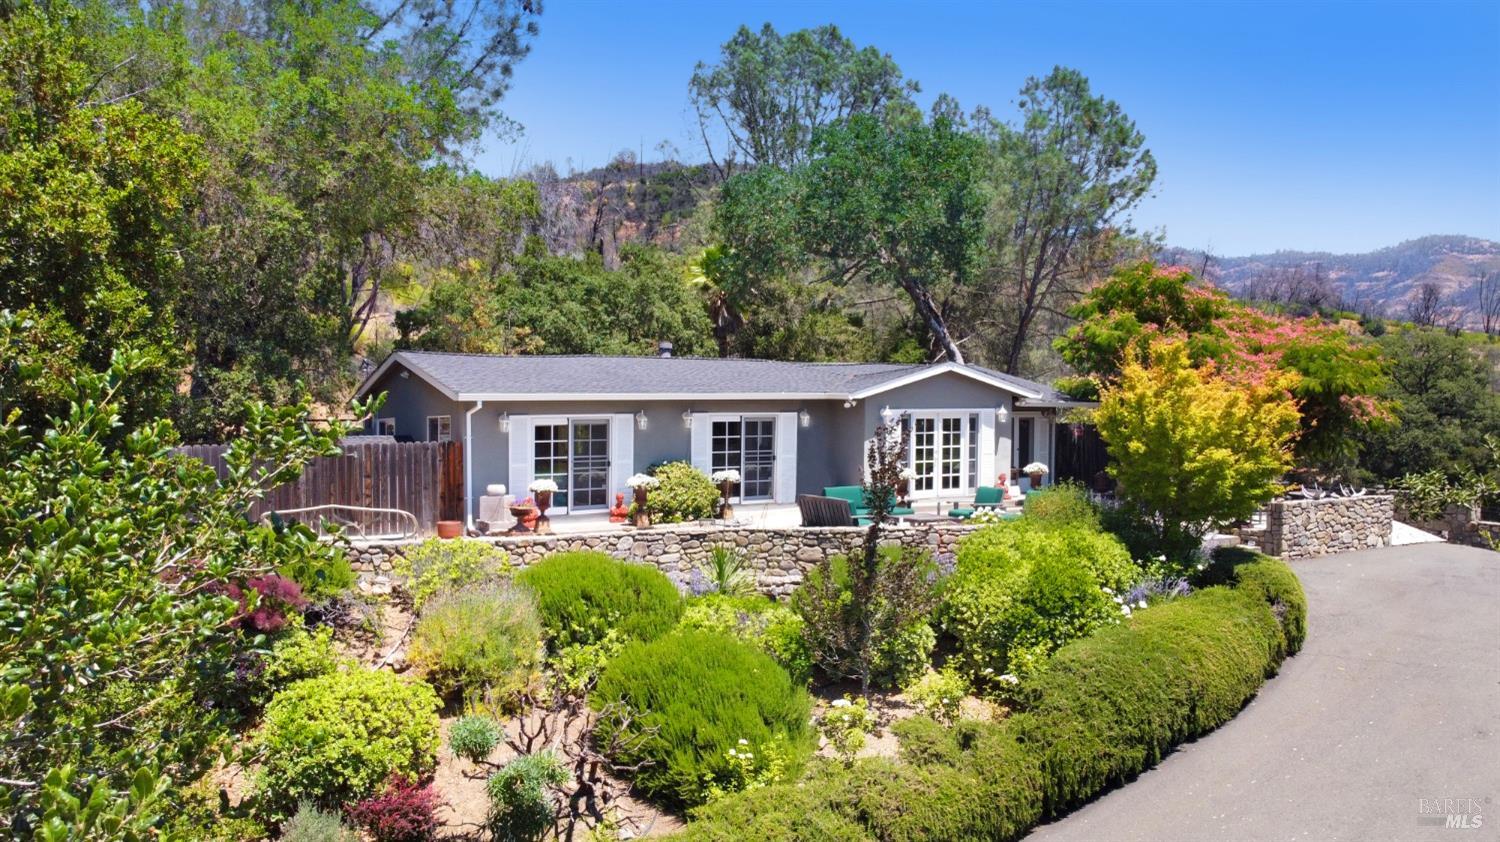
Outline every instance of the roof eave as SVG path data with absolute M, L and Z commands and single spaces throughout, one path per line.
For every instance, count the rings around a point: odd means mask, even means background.
M 950 362 L 928 367 L 852 393 L 848 398 L 856 400 L 869 397 L 942 374 L 952 372 L 981 382 L 1023 398 L 1038 399 L 1044 397 L 1042 392 L 1025 388 L 1013 383 L 993 377 L 969 367 Z

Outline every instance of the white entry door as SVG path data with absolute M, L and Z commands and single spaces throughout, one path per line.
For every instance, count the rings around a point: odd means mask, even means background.
M 610 468 L 610 420 L 606 418 L 560 418 L 556 419 L 539 419 L 535 422 L 533 442 L 532 479 L 551 479 L 558 487 L 552 510 L 558 514 L 608 508 Z

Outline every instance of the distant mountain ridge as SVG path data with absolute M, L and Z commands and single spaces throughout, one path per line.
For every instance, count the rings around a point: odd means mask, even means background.
M 1362 254 L 1336 254 L 1325 252 L 1284 251 L 1240 257 L 1206 256 L 1202 251 L 1178 248 L 1163 249 L 1160 260 L 1186 265 L 1223 288 L 1240 295 L 1273 292 L 1285 293 L 1294 287 L 1338 297 L 1345 309 L 1402 317 L 1408 303 L 1427 283 L 1435 284 L 1442 294 L 1443 306 L 1469 325 L 1477 320 L 1477 280 L 1486 273 L 1500 274 L 1500 243 L 1477 237 L 1457 235 L 1432 235 Z

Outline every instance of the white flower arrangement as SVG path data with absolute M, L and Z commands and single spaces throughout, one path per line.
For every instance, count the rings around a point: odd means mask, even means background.
M 1045 475 L 1050 473 L 1048 466 L 1039 462 L 1032 462 L 1022 468 L 1022 473 L 1027 474 L 1041 474 Z
M 633 489 L 649 489 L 658 487 L 660 484 L 660 480 L 653 476 L 647 474 L 637 473 L 629 477 L 626 481 L 626 485 Z
M 710 478 L 715 485 L 721 485 L 725 483 L 740 483 L 741 477 L 739 471 L 732 469 L 726 469 L 713 472 Z
M 899 479 L 910 481 L 917 479 L 917 473 L 913 467 L 908 466 L 902 468 L 899 473 Z
M 554 493 L 558 491 L 558 486 L 555 481 L 548 479 L 538 479 L 531 482 L 528 486 L 528 490 L 534 493 Z

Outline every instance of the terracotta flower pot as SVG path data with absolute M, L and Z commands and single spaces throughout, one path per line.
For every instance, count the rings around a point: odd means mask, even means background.
M 726 481 L 720 484 L 721 501 L 719 513 L 719 518 L 725 520 L 730 520 L 734 518 L 734 512 L 730 501 L 733 491 L 733 482 Z
M 650 514 L 647 510 L 647 489 L 637 487 L 634 491 L 634 509 L 632 517 L 632 525 L 638 528 L 646 528 L 651 526 Z
M 1029 476 L 1032 489 L 1041 489 L 1044 474 L 1040 472 L 1029 473 Z
M 541 491 L 536 493 L 537 515 L 533 525 L 534 531 L 538 534 L 551 534 L 550 518 L 545 514 L 552 504 L 553 492 L 547 491 Z
M 455 520 L 441 520 L 436 523 L 437 535 L 440 539 L 455 539 L 461 537 L 463 532 L 463 522 Z

